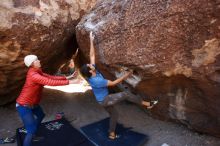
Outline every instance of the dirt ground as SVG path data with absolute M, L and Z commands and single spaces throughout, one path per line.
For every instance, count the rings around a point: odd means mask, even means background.
M 122 102 L 116 106 L 119 112 L 120 116 L 119 122 L 123 124 L 128 127 L 133 127 L 133 130 L 144 134 L 148 135 L 150 139 L 146 142 L 144 146 L 161 146 L 164 144 L 171 146 L 220 146 L 220 138 L 218 138 L 202 134 L 197 133 L 189 130 L 185 126 L 173 123 L 161 121 L 151 118 L 144 110 L 137 106 L 133 104 L 126 102 Z M 86 92 L 78 93 L 69 93 L 57 90 L 48 89 L 44 89 L 43 98 L 41 104 L 43 109 L 46 114 L 44 121 L 53 120 L 57 112 L 64 112 L 68 120 L 71 121 L 71 124 L 78 129 L 80 127 L 91 123 L 103 119 L 108 116 L 108 115 L 100 105 L 96 102 L 91 90 L 87 90 Z M 15 104 L 11 104 L 6 107 L 0 107 L 0 137 L 14 136 L 15 132 L 15 129 L 22 126 L 22 122 L 19 118 L 15 108 Z M 5 144 L 5 146 L 15 146 L 18 144 L 14 143 L 12 144 Z M 73 87 L 68 88 L 75 88 L 77 91 L 77 88 Z

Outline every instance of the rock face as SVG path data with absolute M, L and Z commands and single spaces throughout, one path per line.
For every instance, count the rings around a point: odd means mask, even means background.
M 24 65 L 23 60 L 24 56 L 28 54 L 36 54 L 47 71 L 53 71 L 63 60 L 63 62 L 73 54 L 76 49 L 77 45 L 75 37 L 75 27 L 81 18 L 96 2 L 96 0 L 65 0 L 61 1 L 57 0 L 1 0 L 0 5 L 0 19 L 1 17 L 0 26 L 0 106 L 15 99 L 20 91 L 25 79 L 27 69 Z
M 135 1 L 133 0 L 120 1 L 108 0 L 110 1 L 101 2 L 96 5 L 89 14 L 85 16 L 77 26 L 77 40 L 81 50 L 88 60 L 89 44 L 89 31 L 93 31 L 96 35 L 95 40 L 97 64 L 107 77 L 119 76 L 118 69 L 125 67 L 134 69 L 134 75 L 126 81 L 140 94 L 145 96 L 147 100 L 158 98 L 160 103 L 151 110 L 153 116 L 161 119 L 175 121 L 182 123 L 195 130 L 220 137 L 220 62 L 220 0 L 154 0 L 156 1 L 146 0 Z M 107 75 L 106 73 L 111 73 L 111 76 Z

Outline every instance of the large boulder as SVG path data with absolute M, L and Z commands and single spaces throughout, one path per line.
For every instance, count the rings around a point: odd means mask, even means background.
M 130 0 L 123 1 L 107 0 L 109 1 L 100 2 L 93 8 L 89 14 L 83 17 L 81 21 L 77 26 L 77 40 L 81 50 L 88 61 L 89 49 L 89 31 L 93 31 L 95 35 L 95 42 L 97 63 L 103 73 L 110 78 L 119 74 L 118 70 L 125 67 L 133 69 L 134 73 L 133 77 L 127 80 L 136 92 L 146 97 L 146 100 L 155 99 L 159 99 L 159 104 L 151 110 L 152 116 L 165 120 L 176 121 L 182 123 L 195 130 L 220 137 L 220 54 L 220 0 L 177 0 L 173 1 L 167 0 L 142 0 L 138 1 Z
M 52 72 L 60 63 L 65 61 L 65 59 L 70 58 L 77 46 L 75 35 L 75 27 L 81 18 L 96 2 L 96 0 L 65 0 L 61 1 L 57 0 L 1 0 L 0 5 L 0 19 L 1 17 L 0 26 L 0 105 L 13 101 L 18 95 L 25 79 L 27 69 L 24 65 L 23 60 L 24 56 L 28 54 L 36 54 L 41 61 L 45 70 Z

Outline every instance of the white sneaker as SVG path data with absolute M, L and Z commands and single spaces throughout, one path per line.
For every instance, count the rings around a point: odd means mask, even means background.
M 147 107 L 147 109 L 150 109 L 154 107 L 158 102 L 158 100 L 153 100 L 151 101 L 150 102 L 150 106 Z
M 158 100 L 153 100 L 155 101 L 151 101 L 152 106 L 153 105 L 156 105 L 158 102 Z

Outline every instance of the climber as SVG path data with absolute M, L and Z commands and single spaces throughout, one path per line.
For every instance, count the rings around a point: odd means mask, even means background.
M 113 140 L 118 137 L 115 132 L 117 122 L 118 118 L 118 114 L 114 106 L 115 104 L 120 102 L 124 100 L 127 100 L 145 107 L 148 109 L 152 108 L 157 102 L 158 101 L 151 101 L 149 102 L 145 101 L 131 93 L 127 91 L 117 93 L 113 94 L 109 94 L 108 87 L 110 86 L 114 86 L 118 84 L 132 75 L 133 72 L 131 71 L 128 72 L 119 78 L 113 81 L 105 79 L 100 72 L 96 69 L 95 62 L 95 50 L 93 42 L 94 40 L 94 36 L 92 32 L 90 32 L 90 64 L 85 64 L 80 68 L 80 72 L 82 75 L 88 82 L 91 86 L 94 94 L 98 103 L 102 106 L 103 106 L 105 110 L 109 113 L 110 117 L 109 133 L 108 137 Z
M 68 63 L 68 67 L 66 64 L 62 64 L 58 70 L 56 74 L 57 75 L 62 76 L 66 76 L 73 75 L 73 78 L 76 78 L 78 74 L 78 71 L 76 70 L 74 61 L 78 54 L 78 47 L 75 53 Z M 63 71 L 63 70 L 66 70 L 64 74 Z
M 16 107 L 20 117 L 22 119 L 25 129 L 27 132 L 23 144 L 23 146 L 31 146 L 32 140 L 39 140 L 44 138 L 42 137 L 36 137 L 35 135 L 38 128 L 45 115 L 39 103 L 41 101 L 41 97 L 42 91 L 44 85 L 55 86 L 59 86 L 64 85 L 73 84 L 77 81 L 75 80 L 68 80 L 73 76 L 71 75 L 67 77 L 57 76 L 52 76 L 43 72 L 41 68 L 41 64 L 36 55 L 27 55 L 24 59 L 24 61 L 25 65 L 29 68 L 26 76 L 26 80 L 22 90 L 20 94 L 16 100 Z

